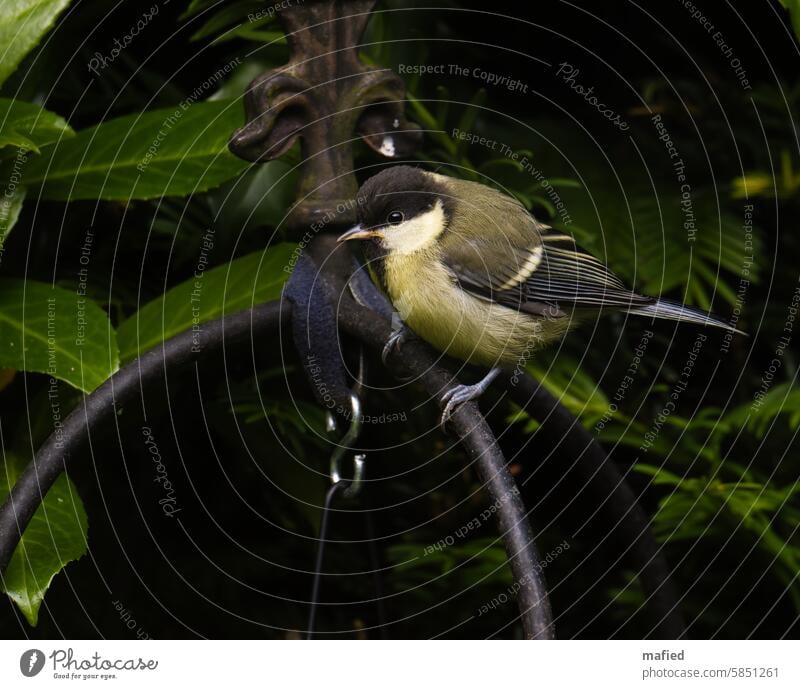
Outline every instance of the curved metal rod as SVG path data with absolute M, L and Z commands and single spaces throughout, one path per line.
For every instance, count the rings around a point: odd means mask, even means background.
M 286 304 L 271 302 L 246 311 L 235 313 L 204 324 L 199 332 L 187 331 L 172 338 L 123 367 L 102 385 L 84 398 L 83 402 L 66 417 L 60 436 L 52 433 L 20 476 L 5 503 L 0 508 L 0 575 L 4 572 L 23 533 L 47 492 L 65 468 L 65 464 L 71 455 L 83 447 L 90 434 L 90 430 L 112 420 L 118 407 L 132 401 L 147 386 L 163 379 L 164 372 L 178 370 L 236 343 L 276 331 L 282 319 L 288 325 L 289 310 Z
M 595 439 L 556 398 L 531 376 L 525 374 L 515 376 L 514 383 L 506 376 L 505 388 L 513 401 L 533 416 L 541 424 L 536 437 L 558 449 L 573 461 L 570 470 L 576 472 L 574 483 L 589 495 L 596 496 L 598 505 L 608 516 L 608 521 L 621 537 L 621 541 L 626 544 L 628 556 L 637 569 L 643 588 L 648 596 L 648 609 L 653 622 L 652 636 L 656 638 L 673 639 L 681 638 L 686 630 L 680 611 L 680 603 L 670 576 L 670 568 L 650 529 L 650 521 L 618 468 Z
M 471 457 L 476 460 L 480 478 L 492 501 L 493 505 L 497 505 L 501 532 L 516 585 L 519 589 L 517 597 L 524 634 L 527 639 L 551 639 L 555 637 L 554 625 L 539 556 L 525 506 L 494 435 L 476 405 L 462 405 L 451 418 L 449 428 L 455 430 Z

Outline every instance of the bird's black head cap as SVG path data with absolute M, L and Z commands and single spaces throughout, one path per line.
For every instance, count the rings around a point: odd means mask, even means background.
M 436 204 L 437 200 L 441 201 L 447 215 L 452 201 L 435 177 L 418 168 L 410 166 L 396 166 L 384 170 L 366 181 L 358 191 L 358 213 L 359 223 L 366 228 L 379 228 L 401 223 L 428 211 Z

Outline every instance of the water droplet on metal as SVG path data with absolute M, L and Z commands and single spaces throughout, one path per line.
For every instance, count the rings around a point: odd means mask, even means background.
M 392 137 L 386 136 L 383 140 L 382 144 L 380 148 L 380 153 L 385 156 L 390 157 L 394 157 L 396 152 L 394 142 Z

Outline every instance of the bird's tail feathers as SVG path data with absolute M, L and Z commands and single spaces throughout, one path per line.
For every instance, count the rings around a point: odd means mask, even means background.
M 676 321 L 688 322 L 716 327 L 744 335 L 748 334 L 708 313 L 668 300 L 658 299 L 654 303 L 642 306 L 635 306 L 626 310 L 630 314 Z

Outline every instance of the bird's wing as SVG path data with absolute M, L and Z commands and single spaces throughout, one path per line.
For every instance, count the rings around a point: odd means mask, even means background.
M 463 288 L 479 297 L 520 310 L 538 314 L 561 315 L 575 309 L 628 308 L 652 303 L 654 299 L 633 293 L 600 261 L 579 247 L 570 236 L 562 232 L 540 226 L 538 232 L 512 235 L 490 239 L 473 236 L 457 245 L 454 240 L 444 253 L 446 263 L 456 279 Z M 492 256 L 490 266 L 486 256 Z M 503 261 L 497 261 L 497 256 L 503 256 Z
M 544 249 L 542 261 L 526 280 L 525 289 L 529 298 L 550 300 L 575 307 L 605 308 L 610 307 L 625 308 L 653 303 L 653 298 L 637 294 L 631 290 L 599 260 L 578 246 L 570 235 L 548 228 L 541 236 Z
M 441 256 L 443 261 L 461 287 L 474 295 L 484 299 L 519 309 L 529 302 L 526 292 L 525 282 L 540 263 L 544 248 L 533 223 L 522 232 L 516 229 L 509 232 L 495 231 L 488 233 L 477 233 L 474 228 L 482 226 L 476 222 L 470 226 L 465 223 L 461 227 L 451 228 L 443 239 Z M 555 308 L 555 304 L 546 304 L 542 307 L 549 307 Z

